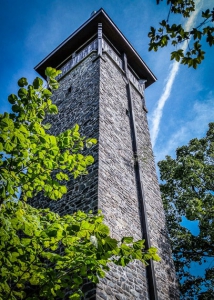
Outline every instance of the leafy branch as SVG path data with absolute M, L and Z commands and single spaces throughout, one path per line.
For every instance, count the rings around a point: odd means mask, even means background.
M 61 198 L 67 190 L 65 186 L 61 184 L 62 180 L 69 180 L 69 176 L 63 171 L 66 169 L 76 178 L 77 176 L 87 174 L 87 167 L 92 164 L 94 160 L 92 156 L 85 156 L 79 153 L 85 146 L 90 147 L 96 143 L 96 139 L 86 139 L 80 136 L 79 130 L 79 126 L 75 125 L 72 129 L 64 131 L 56 137 L 46 132 L 50 129 L 51 124 L 45 124 L 47 114 L 56 114 L 58 111 L 56 105 L 53 104 L 51 98 L 52 92 L 44 87 L 42 79 L 38 77 L 29 85 L 26 78 L 21 78 L 18 82 L 19 87 L 18 95 L 13 94 L 8 97 L 8 101 L 12 104 L 13 113 L 0 115 L 0 151 L 5 155 L 1 155 L 0 167 L 1 171 L 0 194 L 0 204 L 7 200 L 11 200 L 18 197 L 18 188 L 22 189 L 22 199 L 26 199 L 35 195 L 41 190 L 45 189 L 45 195 L 53 199 Z M 58 83 L 54 78 L 62 71 L 57 71 L 52 68 L 47 68 L 46 73 L 49 79 L 49 88 L 53 90 L 58 88 Z M 52 187 L 53 185 L 52 175 L 53 171 L 57 172 L 54 191 Z
M 195 4 L 193 0 L 183 1 L 185 0 L 168 0 L 166 4 L 170 4 L 170 8 L 169 13 L 166 20 L 162 20 L 159 24 L 162 26 L 157 29 L 151 27 L 148 36 L 150 39 L 149 47 L 149 51 L 156 51 L 160 48 L 166 47 L 169 43 L 173 46 L 177 48 L 177 50 L 171 52 L 171 60 L 175 60 L 180 63 L 196 69 L 198 65 L 203 61 L 205 56 L 205 52 L 202 48 L 202 39 L 205 38 L 207 43 L 210 47 L 214 45 L 214 26 L 204 26 L 208 23 L 213 23 L 214 19 L 214 10 L 209 9 L 201 12 L 201 16 L 203 20 L 199 25 L 194 28 L 191 28 L 188 32 L 182 24 L 169 24 L 169 17 L 170 13 L 181 14 L 184 18 L 188 18 L 192 15 L 190 14 L 195 11 Z M 184 49 L 179 45 L 185 42 L 189 43 L 188 44 L 188 51 L 184 54 Z M 157 5 L 161 1 L 157 0 Z M 192 39 L 194 42 L 191 43 Z
M 7 300 L 12 299 L 27 299 L 29 286 L 33 286 L 34 288 L 31 294 L 35 299 L 39 299 L 48 295 L 48 299 L 63 298 L 67 288 L 70 287 L 70 299 L 80 299 L 81 295 L 80 289 L 85 279 L 97 283 L 109 268 L 108 264 L 111 262 L 124 266 L 135 259 L 137 259 L 146 264 L 149 259 L 159 260 L 156 249 L 152 247 L 145 252 L 144 240 L 135 241 L 130 237 L 125 237 L 120 241 L 115 240 L 109 236 L 109 229 L 103 222 L 103 217 L 100 212 L 96 215 L 88 214 L 81 212 L 71 215 L 60 217 L 47 209 L 42 209 L 38 210 L 21 201 L 18 203 L 11 203 L 7 205 L 2 205 L 0 217 L 1 226 L 0 241 L 0 261 L 4 260 L 4 268 L 0 268 L 0 275 L 2 279 L 0 286 L 0 297 L 3 292 Z M 18 266 L 21 266 L 22 272 Z

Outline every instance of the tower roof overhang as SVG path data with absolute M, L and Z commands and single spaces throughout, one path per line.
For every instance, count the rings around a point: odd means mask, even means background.
M 145 79 L 146 81 L 145 86 L 147 87 L 153 83 L 157 80 L 155 76 L 143 60 L 130 43 L 114 23 L 102 8 L 94 14 L 80 27 L 73 33 L 54 50 L 35 67 L 35 70 L 46 80 L 45 69 L 50 66 L 56 68 L 63 62 L 64 62 L 79 48 L 88 40 L 97 33 L 98 23 L 102 23 L 102 29 L 103 33 L 114 46 L 121 54 L 124 53 L 126 54 L 128 63 L 135 72 L 139 77 L 141 79 Z

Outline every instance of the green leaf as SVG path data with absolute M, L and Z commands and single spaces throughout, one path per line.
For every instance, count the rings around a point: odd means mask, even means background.
M 79 125 L 77 124 L 75 124 L 72 130 L 75 132 L 78 132 L 79 130 Z
M 108 235 L 109 234 L 109 230 L 108 226 L 107 226 L 104 224 L 100 224 L 96 227 L 95 231 L 99 233 L 100 234 L 104 235 Z
M 8 96 L 8 100 L 11 104 L 15 104 L 15 103 L 18 99 L 18 97 L 14 94 L 12 94 Z
M 20 106 L 15 104 L 15 105 L 12 106 L 12 111 L 17 113 L 18 112 L 21 110 Z
M 52 105 L 49 106 L 49 109 L 50 113 L 57 114 L 58 112 L 57 106 L 52 104 Z
M 133 237 L 123 237 L 122 240 L 123 243 L 125 243 L 129 244 L 133 242 Z
M 204 12 L 203 10 L 202 13 L 202 17 L 206 19 L 210 18 L 212 15 L 210 11 L 210 9 L 208 9 Z
M 83 279 L 79 276 L 75 276 L 74 278 L 73 276 L 73 280 L 76 284 L 81 285 L 83 283 Z
M 8 140 L 5 144 L 4 146 L 4 150 L 5 149 L 7 153 L 11 153 L 11 152 L 16 146 L 17 145 L 13 143 Z
M 95 227 L 87 221 L 83 220 L 81 224 L 81 229 L 91 229 L 92 226 Z
M 37 77 L 36 77 L 33 82 L 33 87 L 36 89 L 38 89 L 43 86 L 43 80 L 41 78 Z
M 45 88 L 42 92 L 42 93 L 45 97 L 49 97 L 52 96 L 52 92 L 50 90 L 46 89 Z
M 64 173 L 60 172 L 61 173 L 56 174 L 56 178 L 59 180 L 63 180 L 64 178 Z
M 28 93 L 28 91 L 26 89 L 22 88 L 20 88 L 18 92 L 18 95 L 21 99 L 26 97 Z
M 52 77 L 54 78 L 63 72 L 61 70 L 57 70 L 53 68 L 49 67 L 47 67 L 45 71 L 45 74 L 46 76 L 51 78 Z
M 90 165 L 94 163 L 94 158 L 93 157 L 89 155 L 90 156 L 86 156 L 85 158 L 85 162 L 88 164 L 86 165 Z
M 75 293 L 69 296 L 69 299 L 76 300 L 82 299 L 81 298 L 80 294 L 79 294 L 75 292 Z
M 38 285 L 39 283 L 39 279 L 40 278 L 36 277 L 36 273 L 34 276 L 29 279 L 30 284 L 33 285 Z
M 89 139 L 87 139 L 86 142 L 86 147 L 89 148 L 94 145 L 97 144 L 97 140 L 93 138 Z
M 49 130 L 50 129 L 52 125 L 49 123 L 45 124 L 43 124 L 43 128 L 46 130 Z
M 57 296 L 54 290 L 54 288 L 51 288 L 51 292 L 53 296 Z
M 138 250 L 139 249 L 143 249 L 144 247 L 145 240 L 140 240 L 138 241 L 133 243 L 133 248 Z
M 78 232 L 80 229 L 80 225 L 73 224 L 71 227 L 72 231 L 74 231 Z
M 19 87 L 23 87 L 28 85 L 27 79 L 23 77 L 19 79 L 18 82 Z
M 45 71 L 45 75 L 48 77 L 55 77 L 56 75 L 56 70 L 54 68 L 48 67 L 47 67 Z
M 105 243 L 104 244 L 108 252 L 110 249 L 110 251 L 116 248 L 118 243 L 119 242 L 115 239 L 112 239 L 112 238 L 108 236 L 104 238 Z
M 10 260 L 11 262 L 15 262 L 17 259 L 18 256 L 19 258 L 19 253 L 17 252 L 13 252 L 12 254 L 11 252 Z
M 67 193 L 67 187 L 65 186 L 61 186 L 60 188 L 60 192 L 63 194 Z

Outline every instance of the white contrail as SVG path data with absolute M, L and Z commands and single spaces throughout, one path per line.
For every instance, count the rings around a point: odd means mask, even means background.
M 171 69 L 169 75 L 166 82 L 167 82 L 165 86 L 162 94 L 158 101 L 157 106 L 152 115 L 152 117 L 151 124 L 152 122 L 151 131 L 151 139 L 153 147 L 155 146 L 155 143 L 158 135 L 160 122 L 162 115 L 164 106 L 166 102 L 170 95 L 172 87 L 180 66 L 179 62 L 174 62 L 170 65 Z M 193 25 L 200 8 L 201 8 L 203 1 L 199 0 L 195 3 L 197 7 L 198 5 L 200 1 L 201 6 L 196 8 L 196 9 L 191 15 L 190 17 L 184 26 L 185 31 L 189 31 Z M 185 51 L 186 51 L 188 44 L 186 40 L 181 48 Z

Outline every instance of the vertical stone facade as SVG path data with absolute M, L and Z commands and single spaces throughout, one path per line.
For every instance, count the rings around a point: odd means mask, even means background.
M 145 100 L 133 87 L 132 89 L 132 96 L 134 107 L 136 130 L 137 130 L 138 154 L 138 160 L 140 167 L 143 182 L 142 183 L 144 191 L 144 195 L 146 204 L 146 208 L 151 244 L 156 247 L 161 258 L 161 262 L 154 262 L 155 273 L 158 295 L 158 299 L 164 300 L 171 299 L 179 299 L 179 294 L 175 274 L 174 264 L 172 258 L 170 243 L 167 235 L 166 224 L 163 206 L 161 198 L 157 175 L 156 174 L 154 159 L 147 120 L 146 112 L 143 108 L 143 104 Z
M 98 138 L 98 145 L 94 147 L 91 154 L 95 157 L 95 162 L 89 169 L 89 174 L 75 180 L 71 179 L 68 184 L 68 193 L 56 202 L 45 199 L 41 193 L 33 201 L 33 205 L 50 209 L 63 215 L 72 213 L 78 210 L 87 211 L 101 209 L 105 216 L 105 222 L 110 227 L 112 236 L 118 240 L 125 236 L 132 236 L 136 239 L 142 239 L 141 217 L 137 193 L 134 169 L 135 159 L 132 147 L 132 134 L 130 126 L 130 113 L 128 109 L 127 88 L 126 90 L 127 80 L 124 72 L 106 52 L 102 57 L 97 57 L 96 53 L 92 53 L 60 80 L 60 88 L 54 94 L 53 101 L 58 107 L 60 113 L 49 120 L 52 124 L 51 132 L 57 134 L 71 127 L 76 123 L 80 125 L 81 133 L 85 136 Z M 146 112 L 143 107 L 142 95 L 131 83 L 131 94 L 133 99 L 138 148 L 138 161 L 141 167 L 149 230 L 152 245 L 158 248 L 162 261 L 155 264 L 155 273 L 159 300 L 178 299 L 173 264 L 165 227 L 164 211 L 162 205 L 156 173 L 147 121 Z M 124 268 L 111 265 L 111 270 L 99 284 L 96 291 L 96 299 L 103 299 L 107 300 L 116 299 L 120 300 L 137 299 L 149 299 L 148 286 L 145 267 L 137 261 Z M 88 293 L 87 299 L 94 299 L 94 293 Z
M 80 127 L 80 132 L 83 136 L 90 137 L 94 137 L 98 139 L 99 129 L 99 89 L 100 65 L 99 60 L 94 60 L 97 54 L 93 53 L 89 56 L 88 56 L 69 73 L 64 77 L 60 79 L 60 88 L 55 92 L 52 100 L 58 107 L 59 114 L 55 115 L 51 115 L 47 121 L 52 124 L 51 133 L 56 135 L 65 130 L 71 128 L 77 123 Z M 89 175 L 79 177 L 78 180 L 71 179 L 67 185 L 67 194 L 57 201 L 52 201 L 44 197 L 42 193 L 32 200 L 33 205 L 38 207 L 45 208 L 49 207 L 52 210 L 62 215 L 71 214 L 78 210 L 88 211 L 90 210 L 97 211 L 98 205 L 98 144 L 91 149 L 84 152 L 84 154 L 90 153 L 95 158 L 95 163 L 88 168 Z
M 78 45 L 76 54 L 72 52 L 63 59 L 67 62 L 61 66 L 62 74 L 59 78 L 60 88 L 54 93 L 53 102 L 58 105 L 59 114 L 50 118 L 49 122 L 52 123 L 51 134 L 58 134 L 62 131 L 72 127 L 77 123 L 80 127 L 80 131 L 84 136 L 97 138 L 99 144 L 84 152 L 94 155 L 95 162 L 89 169 L 89 175 L 68 181 L 68 192 L 58 202 L 50 201 L 40 194 L 32 201 L 33 205 L 50 209 L 63 215 L 72 213 L 78 210 L 86 211 L 101 209 L 105 217 L 106 224 L 110 227 L 112 236 L 118 240 L 125 236 L 133 236 L 135 240 L 144 238 L 147 229 L 143 226 L 142 197 L 145 203 L 145 211 L 148 222 L 148 231 L 151 241 L 151 245 L 157 247 L 162 261 L 154 264 L 154 275 L 156 283 L 157 296 L 151 296 L 151 281 L 148 276 L 148 270 L 140 262 L 136 261 L 124 268 L 113 265 L 105 278 L 100 281 L 96 288 L 88 282 L 84 287 L 86 292 L 85 299 L 110 300 L 141 300 L 175 300 L 179 299 L 174 268 L 171 256 L 170 246 L 166 232 L 164 212 L 162 204 L 151 145 L 143 94 L 144 90 L 139 77 L 132 68 L 132 64 L 142 77 L 146 75 L 149 82 L 148 85 L 154 82 L 154 78 L 151 72 L 134 50 L 124 39 L 101 9 L 97 14 L 97 18 L 102 16 L 105 26 L 121 41 L 116 45 L 121 48 L 121 42 L 126 49 L 119 52 L 107 38 L 102 36 L 102 27 L 99 22 L 98 44 L 97 35 L 89 36 L 86 44 Z M 43 62 L 38 65 L 38 71 L 45 67 L 46 60 L 51 62 L 52 57 L 60 62 L 62 51 L 62 46 Z M 72 36 L 70 41 L 77 43 L 84 35 L 80 29 L 76 34 L 79 38 Z M 93 32 L 96 15 L 86 26 Z M 128 64 L 125 64 L 124 55 L 125 50 L 130 51 L 134 55 L 127 55 Z M 139 198 L 139 178 L 141 178 L 141 188 L 143 188 L 143 196 Z M 74 47 L 68 40 L 64 50 Z M 136 162 L 140 173 L 136 176 Z M 130 111 L 130 97 L 132 102 L 132 111 Z M 133 144 L 134 139 L 136 143 L 137 153 Z M 141 65 L 137 68 L 136 60 Z M 132 120 L 135 124 L 134 130 Z
M 119 239 L 123 236 L 134 236 L 135 239 L 141 239 L 143 234 L 141 227 L 139 207 L 134 170 L 135 159 L 132 147 L 132 134 L 130 128 L 130 113 L 128 109 L 127 91 L 126 89 L 127 81 L 124 73 L 110 57 L 110 56 L 104 53 L 100 68 L 100 107 L 99 162 L 98 199 L 98 206 L 104 213 L 106 223 L 110 226 L 113 237 Z M 158 299 L 162 300 L 175 299 L 179 299 L 177 288 L 174 268 L 171 256 L 170 245 L 166 233 L 164 212 L 159 189 L 150 139 L 147 120 L 146 112 L 143 106 L 144 100 L 141 93 L 131 83 L 131 94 L 133 99 L 138 149 L 138 161 L 141 167 L 146 208 L 151 244 L 159 249 L 159 254 L 161 257 L 161 262 L 155 264 L 155 274 L 157 286 Z M 145 268 L 140 263 L 134 263 L 123 269 L 114 266 L 107 278 L 103 280 L 98 289 L 98 299 L 149 299 Z
M 132 147 L 130 124 L 128 110 L 128 105 L 125 74 L 121 68 L 113 61 L 109 55 L 104 54 L 102 59 L 100 59 L 101 64 L 100 69 L 100 119 L 99 142 L 99 162 L 98 197 L 98 205 L 105 215 L 105 221 L 111 229 L 112 236 L 117 239 L 121 239 L 124 236 L 132 236 L 136 239 L 142 239 L 142 235 L 139 208 L 134 171 L 134 159 Z M 98 288 L 98 299 L 148 299 L 148 291 L 145 271 L 145 267 L 140 262 L 136 262 L 123 269 L 123 268 L 114 266 L 107 277 L 103 279 Z

